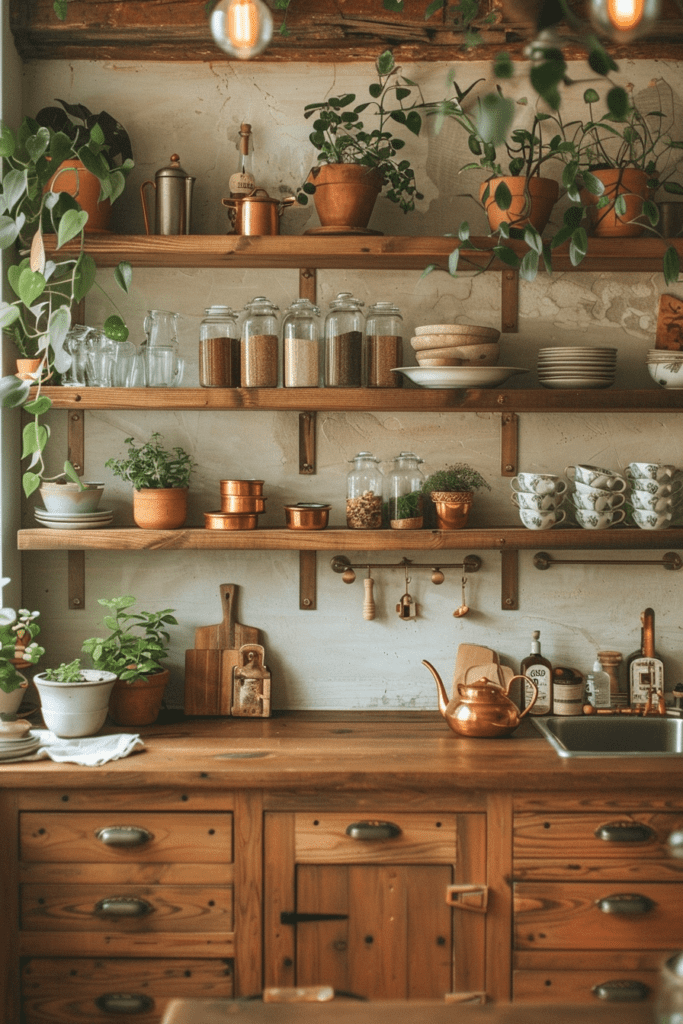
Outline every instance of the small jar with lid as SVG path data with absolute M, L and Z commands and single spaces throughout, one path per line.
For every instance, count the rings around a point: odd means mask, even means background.
M 362 349 L 364 322 L 362 310 L 363 302 L 347 292 L 342 292 L 332 301 L 325 322 L 325 387 L 360 387 L 362 383 Z
M 403 365 L 403 319 L 399 308 L 391 302 L 377 302 L 368 309 L 365 331 L 365 383 L 368 387 L 381 388 L 397 388 L 402 386 L 403 378 L 401 374 L 392 372 L 393 369 Z
M 361 452 L 352 459 L 353 467 L 347 476 L 346 520 L 348 529 L 379 529 L 382 525 L 382 504 L 383 476 L 377 459 L 370 452 Z
M 402 452 L 393 459 L 393 469 L 384 477 L 384 500 L 387 504 L 389 524 L 392 529 L 421 529 L 423 525 L 423 501 L 422 486 L 424 482 L 424 476 L 419 468 L 423 460 L 413 453 Z
M 277 387 L 278 381 L 279 357 L 278 353 L 279 339 L 278 307 L 265 297 L 258 296 L 245 306 L 246 316 L 242 326 L 240 346 L 241 356 L 241 386 L 246 388 Z
M 320 383 L 320 309 L 304 297 L 294 301 L 287 311 L 283 320 L 283 383 L 285 387 L 318 387 Z
M 200 322 L 199 335 L 199 366 L 200 386 L 205 387 L 240 387 L 240 332 L 237 320 L 238 314 L 228 306 L 214 305 L 205 310 L 205 318 Z

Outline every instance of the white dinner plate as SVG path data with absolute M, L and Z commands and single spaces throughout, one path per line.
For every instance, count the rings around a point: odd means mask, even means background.
M 539 378 L 541 383 L 544 387 L 558 389 L 598 389 L 610 387 L 614 382 L 613 380 L 602 381 L 594 378 L 569 378 L 565 378 L 545 380 Z
M 36 507 L 34 510 L 35 517 L 55 521 L 64 521 L 68 520 L 73 521 L 82 522 L 90 520 L 100 520 L 109 517 L 113 515 L 113 510 L 100 510 L 95 512 L 79 513 L 74 512 L 64 513 L 56 513 L 50 512 L 40 507 Z
M 526 368 L 499 366 L 423 367 L 401 367 L 393 368 L 393 372 L 400 372 L 414 383 L 422 387 L 433 389 L 457 389 L 498 386 L 514 375 L 532 372 Z

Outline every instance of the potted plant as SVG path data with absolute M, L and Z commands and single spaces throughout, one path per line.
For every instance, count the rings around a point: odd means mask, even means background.
M 426 510 L 427 525 L 439 529 L 449 530 L 462 528 L 466 525 L 473 499 L 474 491 L 483 487 L 490 490 L 490 486 L 479 472 L 465 463 L 456 463 L 429 476 L 425 481 L 422 488 L 423 494 L 431 499 L 431 505 L 427 501 Z
M 20 608 L 18 612 L 9 607 L 0 609 L 0 713 L 16 713 L 26 693 L 28 681 L 23 671 L 36 664 L 46 651 L 35 642 L 35 638 L 40 632 L 40 628 L 35 621 L 40 612 Z M 10 582 L 9 578 L 3 578 L 0 582 L 1 589 Z
M 40 695 L 42 715 L 46 726 L 59 737 L 71 738 L 95 735 L 104 724 L 107 716 L 110 694 L 116 680 L 116 673 L 98 669 L 90 670 L 81 668 L 80 658 L 68 663 L 62 663 L 57 669 L 49 669 L 35 675 L 33 681 Z
M 194 464 L 189 454 L 177 446 L 169 450 L 163 448 L 161 435 L 155 431 L 149 441 L 139 444 L 131 437 L 124 439 L 129 451 L 127 457 L 118 460 L 111 457 L 105 464 L 117 476 L 132 483 L 134 490 L 133 514 L 136 524 L 143 529 L 175 529 L 183 526 L 187 513 L 187 495 L 192 468 Z
M 371 100 L 355 105 L 356 95 L 348 93 L 305 106 L 305 118 L 315 117 L 310 140 L 318 152 L 318 165 L 311 169 L 308 179 L 297 194 L 298 203 L 305 205 L 312 194 L 322 227 L 315 230 L 341 233 L 344 229 L 360 232 L 366 230 L 377 196 L 386 185 L 385 195 L 406 213 L 414 209 L 416 201 L 424 197 L 417 189 L 414 173 L 408 160 L 396 157 L 406 142 L 386 129 L 393 123 L 401 125 L 414 135 L 419 135 L 422 121 L 415 104 L 406 105 L 414 83 L 400 76 L 391 51 L 386 50 L 376 60 L 377 81 L 368 86 Z M 367 109 L 375 126 L 368 126 L 360 117 Z
M 109 636 L 92 638 L 85 641 L 82 650 L 91 656 L 95 668 L 108 671 L 118 676 L 110 697 L 109 714 L 118 725 L 145 725 L 154 723 L 158 715 L 164 690 L 169 680 L 169 671 L 160 664 L 168 655 L 169 634 L 167 626 L 178 625 L 171 608 L 156 612 L 138 612 L 128 611 L 135 603 L 135 597 L 128 595 L 119 598 L 99 600 L 99 604 L 110 610 L 103 620 L 109 632 Z

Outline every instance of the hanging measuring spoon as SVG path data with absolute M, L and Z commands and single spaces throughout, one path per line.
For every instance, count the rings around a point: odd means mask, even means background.
M 453 616 L 457 618 L 467 615 L 470 610 L 466 602 L 466 589 L 467 577 L 463 574 L 461 582 L 461 606 L 453 612 Z

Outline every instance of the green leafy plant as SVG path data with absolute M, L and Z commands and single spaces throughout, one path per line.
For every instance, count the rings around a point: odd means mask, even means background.
M 474 491 L 482 488 L 491 489 L 484 477 L 476 470 L 465 463 L 456 463 L 442 470 L 437 471 L 426 478 L 422 486 L 422 493 L 428 497 L 433 491 L 451 492 Z
M 189 480 L 194 463 L 190 455 L 178 446 L 168 450 L 163 447 L 160 433 L 154 432 L 149 441 L 139 444 L 131 437 L 125 439 L 125 443 L 128 447 L 128 457 L 119 460 L 111 458 L 104 464 L 117 476 L 132 483 L 135 490 L 167 488 L 184 488 L 189 486 Z
M 46 669 L 42 674 L 47 681 L 66 683 L 74 683 L 83 682 L 84 678 L 82 672 L 80 659 L 77 658 L 68 663 L 61 663 L 56 669 Z
M 94 668 L 116 673 L 120 680 L 130 683 L 141 676 L 155 674 L 163 670 L 162 661 L 167 657 L 170 638 L 167 626 L 178 625 L 171 608 L 156 612 L 136 612 L 128 611 L 137 601 L 131 594 L 113 599 L 100 599 L 98 603 L 109 610 L 103 621 L 109 632 L 109 636 L 90 638 L 83 643 L 82 652 L 91 656 Z
M 44 654 L 46 650 L 35 642 L 35 638 L 40 632 L 40 628 L 35 620 L 40 612 L 23 609 L 16 611 L 11 608 L 0 608 L 0 690 L 10 693 L 18 689 L 23 680 L 14 662 L 20 661 L 34 666 Z M 10 582 L 10 578 L 1 578 L 0 590 Z
M 385 50 L 376 61 L 377 81 L 369 85 L 370 100 L 356 104 L 356 94 L 348 93 L 305 106 L 305 119 L 315 118 L 309 139 L 318 152 L 318 163 L 352 163 L 376 169 L 384 175 L 386 189 L 385 196 L 407 213 L 415 208 L 415 201 L 423 198 L 423 194 L 418 191 L 414 173 L 407 159 L 396 159 L 406 141 L 387 129 L 396 123 L 418 136 L 422 125 L 422 119 L 416 108 L 420 104 L 408 103 L 413 88 L 420 86 L 402 76 L 390 50 Z M 308 195 L 315 194 L 315 185 L 308 180 L 298 191 L 297 198 L 300 204 L 306 205 Z M 373 118 L 374 127 L 365 126 L 368 115 Z

